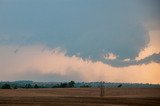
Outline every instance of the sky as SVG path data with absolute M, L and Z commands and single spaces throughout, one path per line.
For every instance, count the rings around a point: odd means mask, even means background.
M 139 83 L 145 83 L 160 84 L 160 12 L 160 1 L 158 0 L 0 0 L 0 80 L 3 81 L 26 80 L 41 81 L 68 81 L 72 80 L 77 81 L 97 81 L 116 82 Z

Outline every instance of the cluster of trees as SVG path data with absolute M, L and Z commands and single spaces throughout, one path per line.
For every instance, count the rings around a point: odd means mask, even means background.
M 26 84 L 24 88 L 40 88 L 36 83 L 33 87 L 31 84 Z
M 62 83 L 58 82 L 35 82 L 27 80 L 23 80 L 21 81 L 15 81 L 11 82 L 7 81 L 3 82 L 2 80 L 0 83 L 0 89 L 12 89 L 23 88 L 27 89 L 32 88 L 74 88 L 72 87 L 77 88 L 88 88 L 92 87 L 95 88 L 100 87 L 100 82 L 77 82 L 75 83 L 74 81 L 66 82 L 60 82 Z M 160 84 L 146 84 L 130 83 L 115 83 L 108 82 L 104 83 L 104 86 L 108 88 L 121 88 L 119 87 L 128 88 L 137 87 L 142 88 L 140 87 L 147 88 L 160 88 Z
M 73 88 L 75 84 L 75 82 L 73 81 L 71 81 L 67 83 L 65 82 L 66 83 L 61 83 L 54 86 L 51 88 Z
M 6 83 L 2 85 L 1 89 L 17 89 L 19 87 L 15 86 L 11 87 L 11 85 Z M 39 87 L 36 83 L 33 87 L 31 84 L 27 84 L 23 87 L 20 88 L 39 88 Z
M 10 84 L 5 83 L 7 84 L 2 85 L 1 89 L 11 89 L 11 88 Z
M 13 85 L 14 84 L 5 83 L 3 84 L 2 84 L 0 88 L 3 89 L 11 89 L 24 88 L 28 89 L 31 88 L 46 88 L 43 86 L 41 86 L 37 84 L 32 84 L 28 83 L 22 86 L 19 86 L 15 84 Z M 71 88 L 75 87 L 74 84 L 75 86 L 75 82 L 74 81 L 70 81 L 70 82 L 67 83 L 67 82 L 54 85 L 52 85 L 52 88 Z
M 87 85 L 84 85 L 80 86 L 80 88 L 91 88 L 93 86 Z

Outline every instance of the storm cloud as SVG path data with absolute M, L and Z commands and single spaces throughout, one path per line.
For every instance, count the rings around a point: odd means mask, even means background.
M 27 79 L 37 81 L 67 81 L 71 80 L 80 81 L 103 81 L 116 82 L 145 83 L 160 83 L 159 76 L 160 72 L 159 71 L 160 66 L 157 62 L 152 62 L 147 64 L 139 65 L 135 65 L 123 67 L 114 67 L 110 65 L 102 63 L 101 61 L 93 61 L 89 59 L 82 59 L 82 58 L 75 55 L 69 57 L 66 53 L 65 54 L 66 50 L 62 50 L 59 48 L 52 49 L 45 47 L 47 46 L 39 45 L 33 45 L 31 46 L 24 46 L 20 48 L 19 47 L 19 52 L 15 53 L 14 50 L 18 47 L 14 46 L 0 46 L 0 51 L 1 53 L 0 58 L 1 58 L 0 62 L 1 72 L 0 76 L 1 80 L 10 80 Z M 46 48 L 43 52 L 42 51 L 43 48 Z
M 160 20 L 159 8 L 160 3 L 159 0 L 84 0 L 29 0 L 0 0 L 0 80 L 13 80 L 24 79 L 39 80 L 41 79 L 50 81 L 53 80 L 70 80 L 72 79 L 78 81 L 97 81 L 101 80 L 117 82 L 117 81 L 126 82 L 158 83 L 160 83 L 159 75 L 160 63 Z

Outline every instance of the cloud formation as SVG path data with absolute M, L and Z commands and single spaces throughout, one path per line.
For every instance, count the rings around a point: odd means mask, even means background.
M 117 81 L 126 82 L 160 83 L 159 76 L 160 50 L 159 44 L 160 38 L 160 26 L 159 1 L 149 1 L 129 0 L 131 1 L 123 0 L 120 1 L 116 0 L 85 0 L 77 1 L 73 0 L 65 1 L 54 0 L 49 2 L 42 0 L 33 0 L 35 1 L 21 0 L 11 1 L 1 0 L 0 7 L 0 15 L 1 13 L 0 24 L 0 79 L 5 80 L 28 79 L 40 81 L 49 80 L 60 80 L 95 81 L 103 80 L 117 82 Z M 106 54 L 103 56 L 100 54 Z
M 158 63 L 152 62 L 146 65 L 145 64 L 141 65 L 135 65 L 124 67 L 114 67 L 107 64 L 105 64 L 100 61 L 94 61 L 87 59 L 82 59 L 81 57 L 75 56 L 76 55 L 70 56 L 66 55 L 65 50 L 61 50 L 60 48 L 51 49 L 46 47 L 42 45 L 34 45 L 30 46 L 26 46 L 20 47 L 18 48 L 18 52 L 14 52 L 17 48 L 16 46 L 0 46 L 0 53 L 1 51 L 0 59 L 1 57 L 0 64 L 1 72 L 0 76 L 1 80 L 13 80 L 26 79 L 38 81 L 42 79 L 44 80 L 42 81 L 65 81 L 69 80 L 82 81 L 99 81 L 122 82 L 127 82 L 148 83 L 160 83 L 159 73 L 160 66 Z M 42 51 L 43 48 L 43 53 Z
M 68 51 L 68 55 L 73 55 L 80 52 L 80 56 L 84 58 L 90 57 L 95 60 L 100 60 L 102 52 L 105 48 L 105 53 L 112 52 L 118 54 L 119 58 L 123 58 L 123 59 L 128 57 L 132 59 L 139 53 L 140 49 L 146 45 L 146 31 L 143 24 L 147 21 L 146 16 L 150 22 L 155 16 L 151 17 L 148 16 L 153 16 L 149 13 L 160 15 L 154 11 L 150 12 L 150 8 L 158 6 L 146 5 L 145 1 L 132 0 L 130 1 L 123 0 L 119 1 L 109 0 L 83 0 L 79 1 L 71 0 L 67 1 L 63 0 L 64 1 L 55 0 L 51 1 L 37 0 L 32 1 L 24 0 L 16 0 L 16 2 L 11 1 L 1 0 L 0 7 L 1 7 L 0 12 L 1 16 L 0 21 L 0 44 L 20 45 L 37 44 L 37 43 L 44 44 L 51 48 L 60 47 L 65 47 Z
M 130 58 L 127 58 L 122 61 L 124 62 L 129 62 L 130 60 Z
M 114 60 L 118 58 L 119 56 L 115 54 L 111 53 L 108 53 L 103 56 L 105 58 L 103 59 L 110 60 Z
M 156 53 L 156 54 L 160 53 L 160 30 L 153 30 L 155 31 L 151 31 L 149 32 L 150 40 L 149 45 L 148 43 L 147 47 L 143 48 L 140 52 L 136 58 L 137 61 L 143 59 Z

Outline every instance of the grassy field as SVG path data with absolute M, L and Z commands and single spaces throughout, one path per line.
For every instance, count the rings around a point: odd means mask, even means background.
M 156 106 L 160 105 L 160 88 L 106 88 L 105 91 L 105 97 L 99 97 L 99 92 L 101 91 L 97 88 L 55 88 L 53 89 L 18 89 L 12 90 L 14 89 L 7 90 L 1 89 L 0 92 L 0 106 L 116 106 L 137 105 L 142 105 L 146 106 L 147 105 Z

